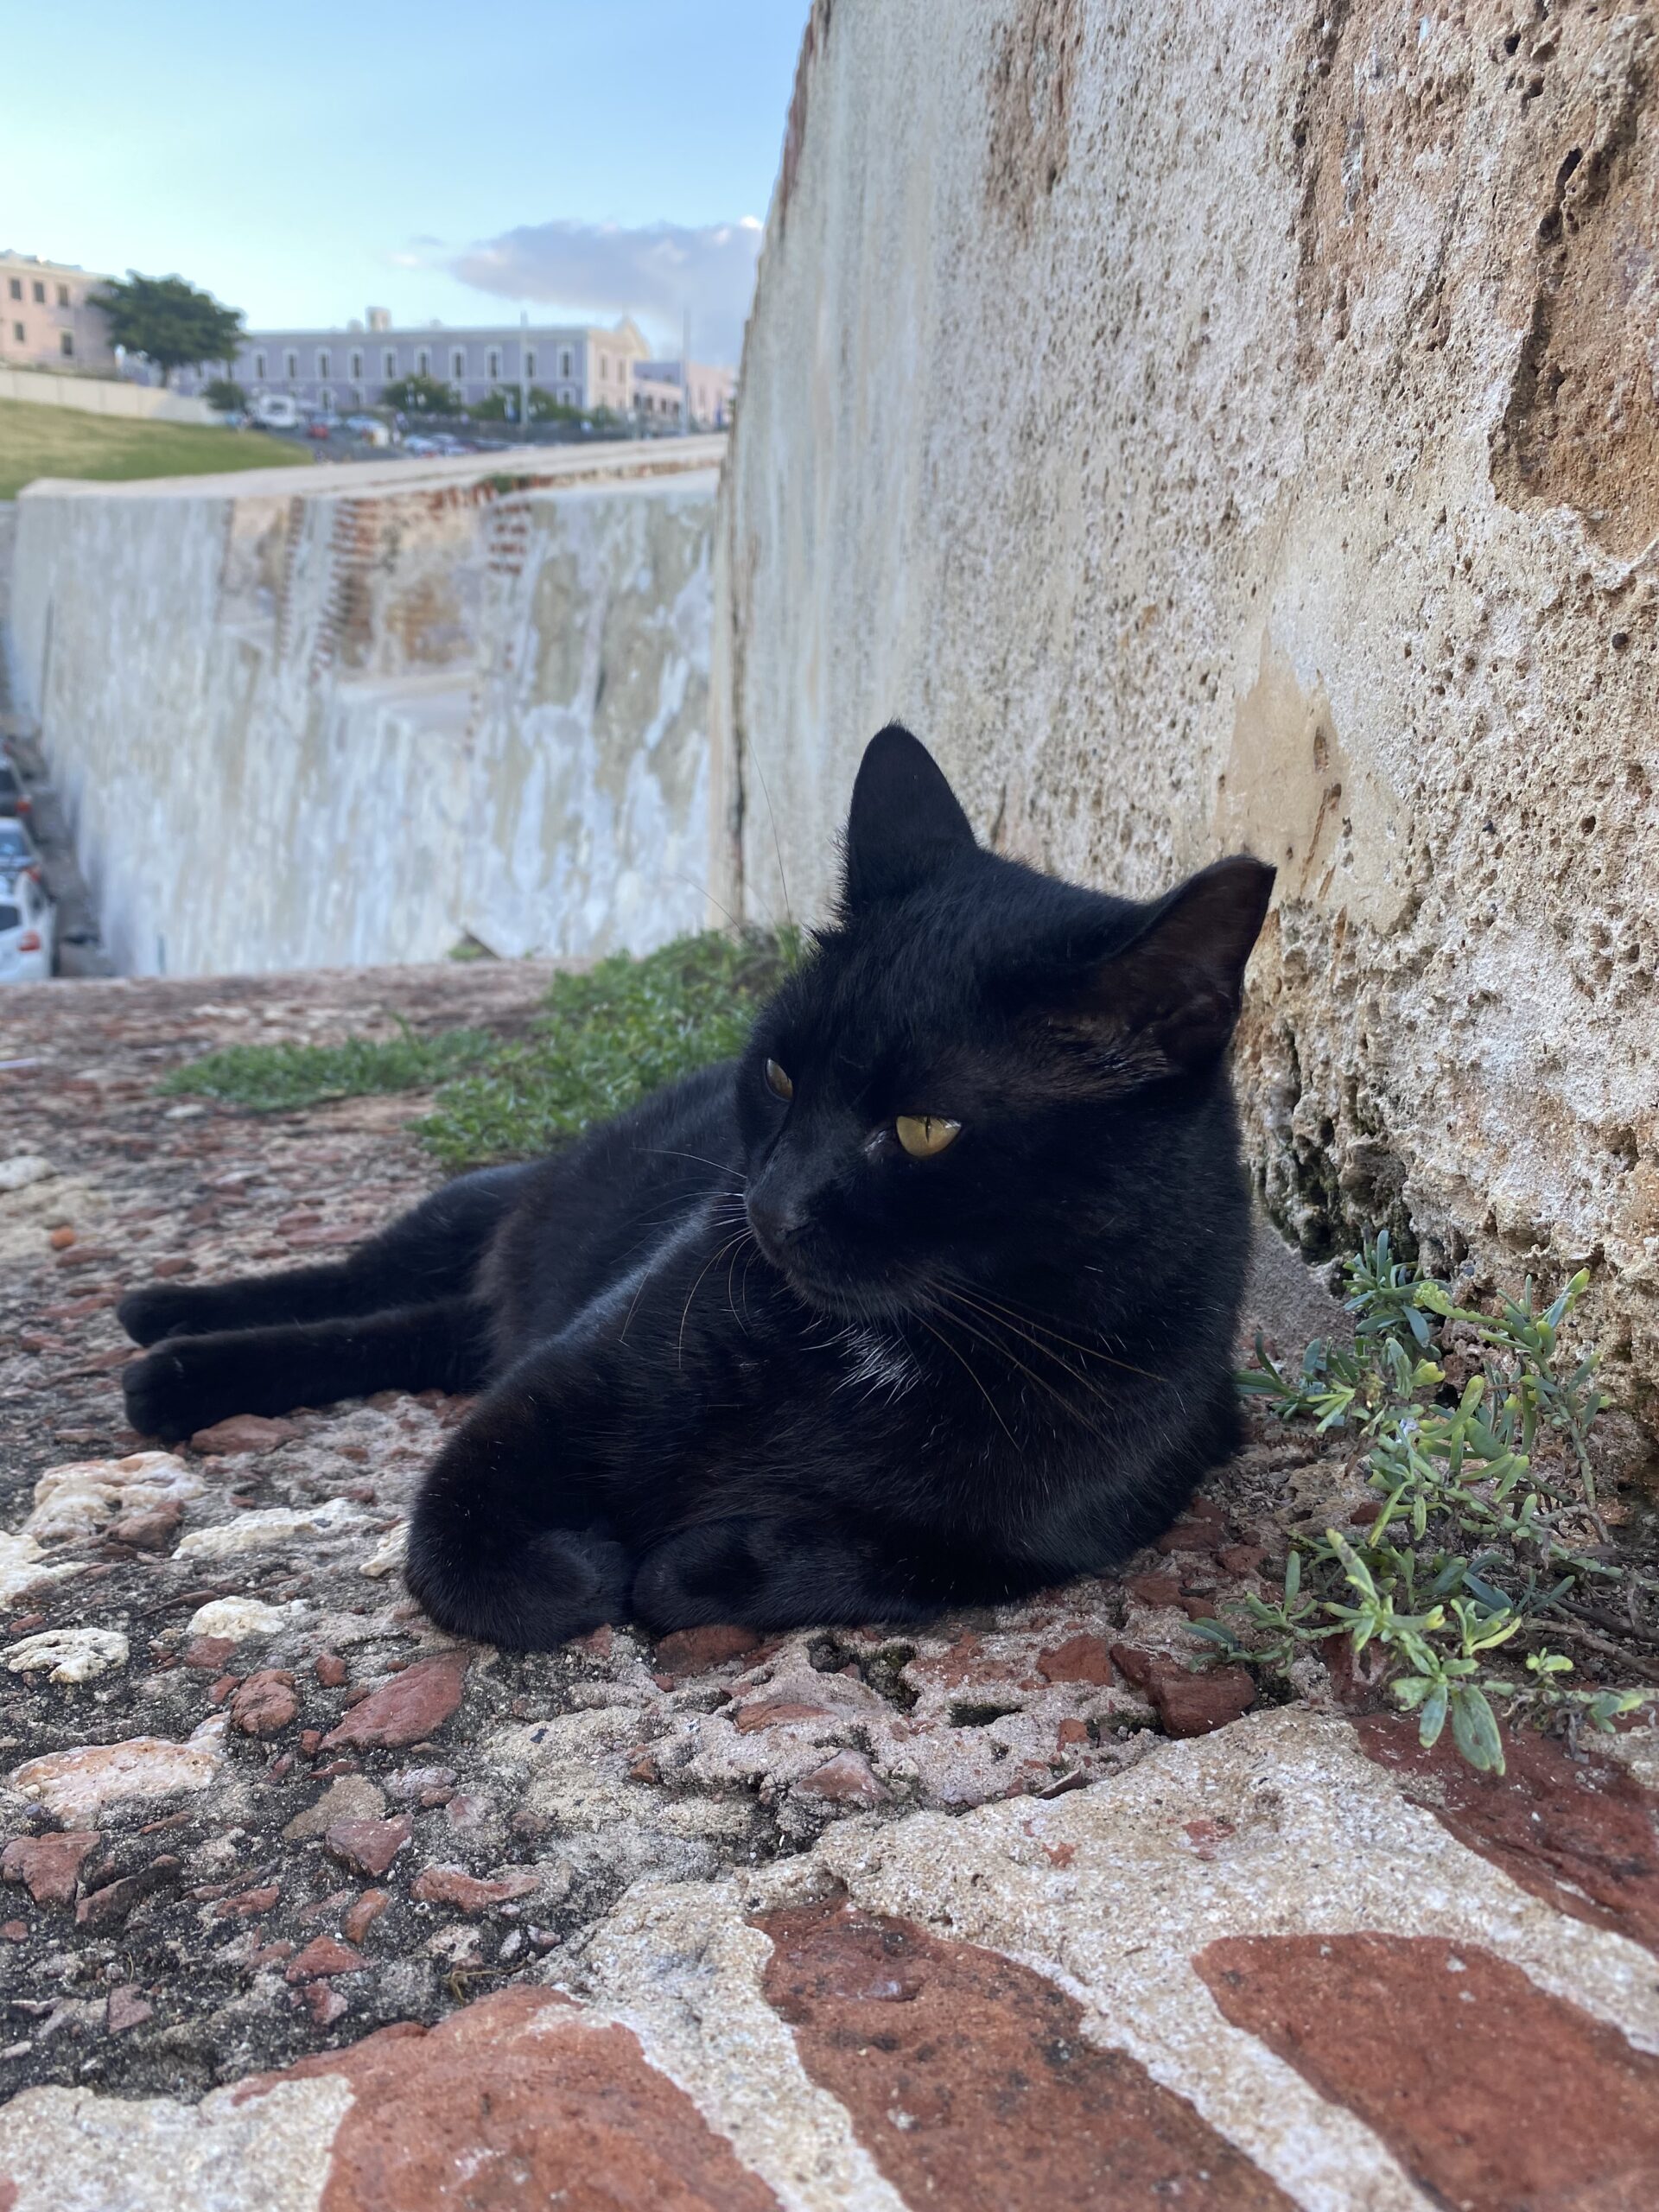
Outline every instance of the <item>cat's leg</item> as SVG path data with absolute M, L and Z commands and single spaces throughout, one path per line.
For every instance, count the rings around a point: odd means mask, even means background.
M 468 1294 L 480 1261 L 527 1169 L 510 1166 L 481 1171 L 448 1183 L 342 1261 L 213 1285 L 152 1284 L 130 1293 L 118 1307 L 118 1318 L 135 1342 L 147 1345 L 171 1337 L 261 1329 L 374 1313 Z
M 632 1583 L 632 1611 L 645 1625 L 658 1631 L 729 1621 L 760 1630 L 807 1625 L 922 1622 L 952 1606 L 1004 1602 L 1028 1592 L 1051 1579 L 1030 1566 L 931 1537 L 908 1540 L 887 1529 L 844 1528 L 804 1513 L 715 1521 L 680 1530 L 646 1552 Z
M 129 1420 L 138 1432 L 172 1442 L 234 1414 L 273 1414 L 383 1389 L 467 1391 L 480 1387 L 487 1374 L 490 1353 L 487 1310 L 474 1300 L 455 1297 L 356 1317 L 171 1338 L 121 1371 Z
M 532 1356 L 493 1389 L 448 1443 L 425 1480 L 412 1517 L 404 1582 L 430 1617 L 450 1632 L 516 1649 L 547 1649 L 625 1615 L 634 1560 L 607 1522 L 598 1441 L 618 1419 L 615 1402 L 599 1373 L 543 1352 Z

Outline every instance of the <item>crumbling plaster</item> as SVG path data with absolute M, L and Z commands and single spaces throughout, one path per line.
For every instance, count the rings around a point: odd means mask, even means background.
M 1649 5 L 1317 4 L 966 0 L 944 12 L 816 0 L 767 232 L 718 530 L 713 696 L 728 869 L 753 912 L 822 912 L 831 888 L 830 830 L 869 731 L 897 714 L 932 744 L 998 846 L 1100 885 L 1147 894 L 1220 851 L 1249 845 L 1281 869 L 1241 1035 L 1236 1071 L 1255 1173 L 1270 1210 L 1315 1255 L 1382 1221 L 1485 1276 L 1592 1268 L 1595 1326 L 1620 1388 L 1659 1408 L 1659 23 Z

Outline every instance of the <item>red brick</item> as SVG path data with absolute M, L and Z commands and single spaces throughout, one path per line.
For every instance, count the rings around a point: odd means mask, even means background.
M 1108 1645 L 1100 1636 L 1081 1633 L 1039 1655 L 1037 1669 L 1048 1682 L 1081 1682 L 1102 1687 L 1109 1685 L 1114 1678 Z
M 1538 1987 L 1518 1968 L 1475 1945 L 1452 1944 L 1440 1938 L 1363 1935 L 1235 1937 L 1211 1943 L 1192 1961 L 1228 2021 L 1260 2038 L 1326 2099 L 1348 2107 L 1377 2134 L 1434 2202 L 1471 2212 L 1637 2212 L 1659 2200 L 1659 2059 L 1635 2049 L 1617 2031 Z
M 1066 2212 L 1163 2212 L 1174 2202 L 1192 2212 L 1279 2212 L 1289 2203 L 1275 2185 L 1201 2119 L 1187 2101 L 1154 2082 L 1135 2058 L 1084 2037 L 1081 2006 L 1031 1968 L 969 1943 L 944 1940 L 912 1923 L 863 1913 L 835 1898 L 758 1919 L 773 1948 L 763 1977 L 766 1997 L 792 2029 L 798 2053 L 810 2076 L 847 2107 L 860 2141 L 906 2202 L 972 2212 L 1065 2208 Z
M 711 1624 L 669 1633 L 659 1641 L 656 1651 L 657 1664 L 662 1670 L 676 1675 L 698 1674 L 755 1650 L 762 1640 L 758 1631 L 733 1624 Z
M 632 2033 L 620 2025 L 591 2024 L 581 2011 L 544 1990 L 514 1987 L 481 1999 L 427 2031 L 410 2022 L 383 2030 L 344 2050 L 318 2054 L 284 2073 L 241 2084 L 238 2097 L 268 2089 L 276 2082 L 339 2075 L 354 2093 L 333 2141 L 322 2201 L 328 2212 L 491 2212 L 556 2203 L 568 2212 L 781 2212 L 774 2195 L 711 2129 L 683 2091 L 647 2063 Z
M 1357 1718 L 1356 1732 L 1368 1754 L 1399 1777 L 1405 1794 L 1426 1808 L 1462 1843 L 1491 1859 L 1521 1886 L 1577 1918 L 1619 1931 L 1659 1953 L 1659 1844 L 1654 1826 L 1659 1802 L 1611 1759 L 1573 1758 L 1561 1743 L 1525 1727 L 1505 1731 L 1506 1776 L 1478 1775 L 1459 1754 L 1447 1736 L 1428 1751 L 1418 1741 L 1415 1724 L 1383 1713 Z
M 832 1722 L 836 1716 L 822 1706 L 781 1698 L 755 1700 L 734 1707 L 729 1717 L 739 1733 L 749 1733 L 761 1729 L 789 1723 L 807 1721 Z
M 1111 1657 L 1127 1680 L 1151 1698 L 1165 1731 L 1172 1736 L 1185 1738 L 1206 1733 L 1238 1718 L 1255 1702 L 1255 1685 L 1247 1669 L 1233 1664 L 1192 1672 L 1174 1658 L 1118 1643 L 1111 1648 Z

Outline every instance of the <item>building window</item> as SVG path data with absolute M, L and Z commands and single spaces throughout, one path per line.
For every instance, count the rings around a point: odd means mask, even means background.
M 397 359 L 396 349 L 389 346 L 383 351 L 383 376 L 388 382 L 396 378 L 397 371 Z
M 330 349 L 322 348 L 316 351 L 315 373 L 318 378 L 326 379 L 332 375 L 332 358 Z
M 608 380 L 610 364 L 608 357 L 601 356 L 599 365 L 599 373 L 601 380 Z
M 41 281 L 35 281 L 32 285 L 33 297 L 35 303 L 46 304 L 46 289 L 44 283 Z
M 68 308 L 71 304 L 70 290 L 67 284 L 59 284 L 56 289 L 57 303 L 60 308 Z
M 19 321 L 14 321 L 12 327 L 14 340 L 20 345 L 25 342 L 26 334 L 24 323 Z
M 321 407 L 325 410 L 332 410 L 334 404 L 334 394 L 331 386 L 325 385 L 321 388 L 319 397 Z
M 287 378 L 291 381 L 298 378 L 298 354 L 296 349 L 288 349 L 284 355 L 284 372 Z
M 450 371 L 452 378 L 457 381 L 464 380 L 467 374 L 467 357 L 463 349 L 455 348 L 451 351 Z
M 499 349 L 490 348 L 486 354 L 486 376 L 491 382 L 499 381 L 501 372 L 501 357 Z
M 536 365 L 536 354 L 534 349 L 528 349 L 524 355 L 524 375 L 527 379 L 533 379 L 537 372 Z
M 73 357 L 74 350 L 73 332 L 66 330 L 60 333 L 60 353 L 65 357 Z
M 13 277 L 10 279 L 9 288 L 10 298 L 21 302 L 23 296 L 22 283 L 20 278 Z
M 360 379 L 363 374 L 363 365 L 364 357 L 360 349 L 353 349 L 349 358 L 349 373 L 353 380 Z
M 423 346 L 416 350 L 416 372 L 418 377 L 426 378 L 430 375 L 430 350 Z
M 365 387 L 360 384 L 357 384 L 353 386 L 352 394 L 352 404 L 358 408 L 362 408 L 365 402 L 366 394 Z
M 266 355 L 264 350 L 257 350 L 254 355 L 254 374 L 256 380 L 264 381 L 266 376 Z
M 568 347 L 562 350 L 560 357 L 560 375 L 568 379 L 572 374 L 572 351 Z

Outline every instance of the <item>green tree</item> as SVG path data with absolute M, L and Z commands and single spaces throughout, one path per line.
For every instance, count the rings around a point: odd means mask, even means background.
M 242 337 L 242 311 L 228 308 L 176 276 L 151 279 L 130 270 L 124 280 L 111 280 L 91 302 L 107 315 L 112 344 L 147 357 L 162 369 L 164 385 L 176 367 L 231 360 Z
M 408 413 L 454 416 L 461 412 L 461 401 L 458 392 L 451 385 L 425 375 L 411 375 L 385 385 L 382 397 L 383 405 Z
M 245 411 L 247 404 L 247 393 L 235 379 L 226 377 L 211 379 L 204 388 L 202 395 L 207 404 L 217 411 L 227 414 Z
M 519 397 L 516 386 L 498 386 L 483 400 L 474 404 L 470 411 L 474 420 L 496 422 L 517 421 Z M 529 415 L 531 422 L 573 421 L 578 418 L 578 410 L 557 401 L 543 389 L 532 385 L 529 391 Z

